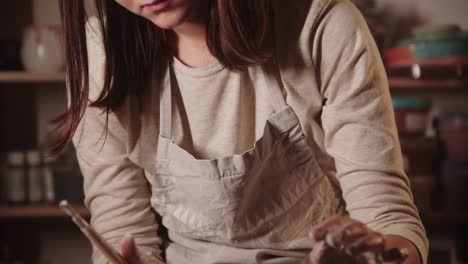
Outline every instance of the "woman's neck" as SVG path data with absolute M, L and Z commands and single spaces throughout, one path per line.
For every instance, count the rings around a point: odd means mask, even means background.
M 206 19 L 200 19 L 192 18 L 173 29 L 173 37 L 172 46 L 174 54 L 180 61 L 190 67 L 199 68 L 208 66 L 216 63 L 219 61 L 210 53 L 206 40 Z M 202 14 L 200 17 L 207 17 Z

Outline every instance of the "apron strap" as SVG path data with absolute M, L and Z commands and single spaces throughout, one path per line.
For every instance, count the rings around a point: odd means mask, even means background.
M 282 109 L 287 106 L 285 99 L 282 93 L 282 91 L 278 77 L 277 71 L 275 71 L 277 68 L 275 64 L 271 62 L 261 65 L 262 69 L 262 74 L 266 84 L 267 84 L 270 95 L 275 111 L 278 112 Z
M 172 139 L 172 88 L 171 67 L 168 65 L 161 88 L 160 101 L 160 135 L 168 139 Z

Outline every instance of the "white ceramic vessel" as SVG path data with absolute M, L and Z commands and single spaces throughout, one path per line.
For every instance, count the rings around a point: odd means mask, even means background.
M 24 30 L 22 46 L 21 52 L 21 56 L 24 68 L 28 71 L 41 72 L 58 72 L 63 70 L 64 66 L 64 51 L 61 36 L 61 29 L 57 26 L 30 26 Z

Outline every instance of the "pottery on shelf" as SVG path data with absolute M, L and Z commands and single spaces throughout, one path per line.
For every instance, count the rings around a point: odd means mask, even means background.
M 22 64 L 27 71 L 40 72 L 58 72 L 63 70 L 65 59 L 61 35 L 61 30 L 59 26 L 28 26 L 24 31 L 21 52 Z

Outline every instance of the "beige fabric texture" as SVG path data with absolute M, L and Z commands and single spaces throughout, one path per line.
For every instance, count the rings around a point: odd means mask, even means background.
M 289 263 L 300 262 L 306 258 L 314 242 L 310 235 L 311 229 L 331 215 L 344 214 L 342 201 L 338 188 L 334 188 L 330 179 L 322 171 L 312 150 L 309 146 L 296 114 L 285 102 L 274 64 L 269 63 L 261 67 L 269 94 L 268 98 L 274 105 L 275 113 L 265 122 L 263 134 L 255 143 L 254 147 L 240 154 L 212 159 L 197 159 L 172 141 L 171 88 L 170 74 L 165 74 L 161 103 L 161 113 L 160 132 L 156 161 L 156 173 L 152 187 L 151 205 L 162 216 L 163 224 L 169 231 L 170 242 L 166 248 L 166 263 L 252 263 L 256 261 L 260 263 Z M 200 241 L 210 241 L 205 251 L 199 250 Z
M 386 76 L 378 51 L 362 16 L 348 0 L 297 0 L 287 4 L 282 1 L 274 1 L 275 9 L 274 23 L 276 52 L 285 100 L 297 116 L 318 164 L 342 198 L 350 216 L 385 234 L 396 234 L 407 238 L 417 246 L 425 264 L 427 260 L 428 242 L 409 188 L 409 181 L 403 170 L 403 165 Z M 147 256 L 159 257 L 162 252 L 162 241 L 157 235 L 158 225 L 150 202 L 151 188 L 154 184 L 156 152 L 159 132 L 159 95 L 156 87 L 147 98 L 144 112 L 140 113 L 135 98 L 130 97 L 118 111 L 110 115 L 108 134 L 104 136 L 105 115 L 100 110 L 88 107 L 73 140 L 84 179 L 85 203 L 92 213 L 91 223 L 110 243 L 117 247 L 119 241 L 127 232 L 133 234 L 141 252 Z M 274 112 L 267 86 L 261 77 L 260 67 L 252 67 L 246 72 L 241 73 L 229 71 L 219 64 L 199 69 L 190 68 L 175 60 L 173 65 L 178 85 L 173 94 L 173 138 L 179 146 L 197 158 L 208 159 L 230 156 L 243 153 L 253 147 L 254 142 L 262 136 L 266 121 Z M 167 253 L 187 252 L 187 245 L 203 259 L 193 263 L 217 263 L 213 256 L 220 259 L 247 254 L 245 249 L 200 240 L 170 232 L 171 239 L 176 242 L 169 246 Z M 88 45 L 90 61 L 90 100 L 97 98 L 101 89 L 104 57 L 96 21 L 91 18 L 88 30 Z M 106 263 L 96 250 L 93 255 L 93 263 Z M 246 257 L 244 264 L 252 261 Z M 312 200 L 327 197 L 311 197 Z

